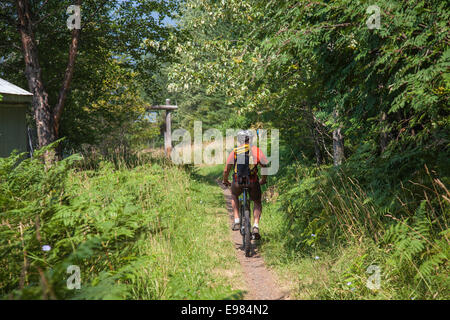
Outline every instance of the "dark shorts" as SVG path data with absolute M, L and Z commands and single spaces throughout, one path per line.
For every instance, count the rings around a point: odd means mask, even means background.
M 250 199 L 253 201 L 260 202 L 262 197 L 261 188 L 259 181 L 255 181 L 257 182 L 252 182 L 249 187 L 249 189 Z M 237 182 L 233 181 L 231 185 L 231 193 L 234 195 L 238 196 L 242 193 L 243 189 L 241 185 L 240 187 Z

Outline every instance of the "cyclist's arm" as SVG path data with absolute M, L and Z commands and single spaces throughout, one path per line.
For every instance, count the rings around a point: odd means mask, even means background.
M 258 148 L 256 149 L 257 153 L 257 163 L 262 167 L 267 167 L 268 165 L 268 161 L 266 157 L 262 151 Z M 265 184 L 267 181 L 267 175 L 263 175 L 261 172 L 261 175 L 260 184 Z
M 225 184 L 229 184 L 228 178 L 229 176 L 229 174 L 233 167 L 234 157 L 234 151 L 233 151 L 229 154 L 223 173 L 223 183 Z
M 233 165 L 234 164 L 226 164 L 225 168 L 223 172 L 223 182 L 229 181 L 228 180 L 229 174 L 232 169 Z
M 260 183 L 261 185 L 266 183 L 267 181 L 267 175 L 263 175 L 261 172 L 261 176 Z M 262 167 L 267 167 L 267 165 L 265 165 L 261 164 Z

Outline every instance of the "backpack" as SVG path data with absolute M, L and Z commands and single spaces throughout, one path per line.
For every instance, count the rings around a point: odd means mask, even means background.
M 238 184 L 244 184 L 250 182 L 249 177 L 256 172 L 253 171 L 257 167 L 250 163 L 250 148 L 249 144 L 245 144 L 239 147 L 234 148 L 234 171 Z

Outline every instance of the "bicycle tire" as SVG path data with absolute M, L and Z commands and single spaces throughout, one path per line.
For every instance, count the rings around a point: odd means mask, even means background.
M 243 238 L 243 242 L 244 240 L 244 228 L 241 227 L 244 225 L 244 219 L 243 206 L 241 202 L 239 204 L 239 216 L 241 224 L 240 227 L 239 231 Z
M 251 253 L 251 235 L 250 216 L 250 212 L 247 208 L 244 212 L 244 247 L 245 255 L 246 257 L 250 257 Z

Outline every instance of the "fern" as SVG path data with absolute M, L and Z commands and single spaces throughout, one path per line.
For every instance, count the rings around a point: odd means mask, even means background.
M 448 283 L 442 280 L 440 274 L 448 274 L 448 263 L 449 251 L 448 241 L 445 235 L 449 230 L 440 232 L 437 236 L 433 236 L 433 224 L 430 220 L 425 208 L 426 202 L 422 201 L 415 214 L 411 219 L 401 220 L 389 227 L 384 236 L 384 242 L 389 248 L 389 256 L 386 263 L 393 268 L 393 273 L 398 276 L 407 278 L 410 274 L 418 285 L 423 284 L 428 294 L 434 294 L 443 287 L 448 287 Z

